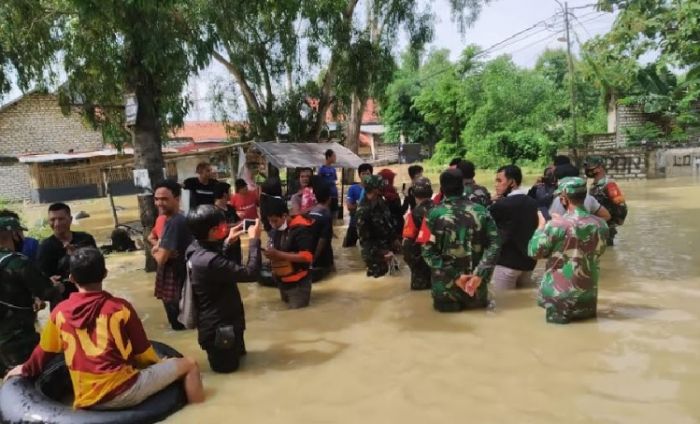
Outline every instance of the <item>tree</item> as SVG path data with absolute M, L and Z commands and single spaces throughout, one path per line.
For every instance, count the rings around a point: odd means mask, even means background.
M 636 91 L 635 96 L 650 111 L 662 111 L 672 116 L 681 127 L 696 126 L 700 123 L 697 112 L 697 101 L 700 96 L 700 51 L 697 47 L 697 41 L 700 37 L 700 4 L 696 1 L 674 0 L 600 0 L 600 8 L 608 11 L 619 10 L 618 15 L 611 31 L 599 40 L 599 43 L 607 43 L 610 47 L 609 58 L 614 61 L 638 60 L 644 56 L 652 54 L 658 56 L 654 66 L 635 70 L 631 91 Z M 686 74 L 678 83 L 671 80 L 670 69 L 679 69 Z
M 190 0 L 146 1 L 125 2 L 80 0 L 4 0 L 0 5 L 0 40 L 3 70 L 0 74 L 0 89 L 8 89 L 8 75 L 16 74 L 20 88 L 26 90 L 34 83 L 55 84 L 60 74 L 67 80 L 61 85 L 60 97 L 64 103 L 80 104 L 86 117 L 95 125 L 102 128 L 107 140 L 119 146 L 130 139 L 133 143 L 135 168 L 146 169 L 153 185 L 163 179 L 162 135 L 175 126 L 181 125 L 189 104 L 182 91 L 187 78 L 208 63 L 210 55 L 204 32 L 207 28 L 200 20 L 199 3 Z M 125 93 L 133 93 L 138 101 L 138 112 L 131 138 L 123 130 L 124 98 Z M 148 208 L 141 217 L 147 232 L 155 220 L 155 206 L 144 202 Z

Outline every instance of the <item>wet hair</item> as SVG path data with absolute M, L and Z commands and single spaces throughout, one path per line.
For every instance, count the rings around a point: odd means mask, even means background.
M 465 160 L 461 160 L 457 165 L 457 169 L 459 169 L 462 173 L 464 179 L 473 179 L 475 176 L 475 166 L 471 161 Z
M 107 272 L 104 257 L 98 249 L 93 247 L 84 247 L 76 250 L 70 257 L 69 262 L 70 274 L 77 285 L 81 286 L 103 282 Z
M 566 196 L 569 200 L 570 201 L 576 205 L 582 205 L 584 202 L 587 194 L 586 192 L 582 192 L 582 193 L 565 194 Z
M 325 153 L 325 158 L 328 159 L 334 155 L 334 151 L 331 149 L 327 149 Z
M 214 195 L 214 199 L 218 200 L 223 198 L 228 194 L 230 194 L 230 191 L 231 185 L 225 182 L 218 182 L 215 186 L 213 190 Z
M 190 211 L 187 216 L 187 224 L 194 238 L 200 241 L 208 239 L 210 230 L 215 227 L 226 221 L 226 218 L 223 211 L 213 205 L 201 205 Z
M 13 211 L 6 209 L 2 209 L 4 210 L 0 210 L 0 218 L 13 218 L 17 220 L 18 221 L 20 221 L 19 215 Z
M 326 202 L 330 199 L 331 195 L 331 184 L 327 182 L 320 179 L 314 180 L 312 184 L 314 195 L 318 203 L 322 204 Z
M 455 166 L 459 164 L 462 160 L 461 158 L 454 158 L 450 161 L 449 166 Z
M 65 211 L 69 216 L 71 215 L 71 211 L 70 207 L 66 204 L 61 202 L 57 202 L 50 205 L 48 209 L 49 212 L 54 212 Z
M 569 177 L 576 177 L 580 176 L 580 172 L 578 168 L 571 164 L 564 164 L 556 167 L 554 173 L 555 177 L 559 180 Z
M 282 217 L 284 215 L 289 214 L 289 212 L 286 201 L 279 199 L 275 198 L 269 203 L 267 213 L 268 218 L 272 216 L 278 217 Z
M 522 182 L 522 171 L 518 166 L 514 165 L 508 165 L 500 167 L 497 171 L 497 173 L 503 172 L 506 178 L 514 180 L 517 185 L 520 185 Z
M 413 179 L 419 174 L 423 173 L 424 170 L 422 166 L 418 165 L 413 165 L 408 167 L 408 173 L 410 178 Z
M 359 165 L 358 170 L 357 168 L 358 175 L 369 170 L 370 174 L 373 173 L 373 167 L 371 164 L 367 163 L 362 163 L 364 164 Z
M 461 196 L 464 191 L 463 180 L 463 176 L 460 170 L 456 169 L 449 169 L 440 174 L 440 186 L 441 190 L 445 196 Z
M 247 184 L 245 180 L 241 179 L 237 179 L 235 182 L 235 188 L 236 192 L 240 191 L 242 189 L 247 187 Z
M 180 184 L 173 180 L 167 179 L 156 184 L 154 188 L 154 192 L 161 188 L 164 188 L 170 191 L 175 198 L 180 198 L 182 189 Z
M 198 174 L 202 172 L 207 168 L 211 166 L 210 163 L 206 162 L 201 162 L 197 164 L 196 169 L 196 173 L 198 173 Z
M 556 155 L 553 159 L 553 163 L 555 167 L 562 165 L 572 164 L 571 163 L 571 161 L 569 157 L 565 155 Z

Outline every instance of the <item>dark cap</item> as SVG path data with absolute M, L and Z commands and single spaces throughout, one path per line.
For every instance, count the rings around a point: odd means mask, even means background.
M 22 226 L 18 220 L 12 217 L 0 217 L 0 231 L 27 231 L 27 229 Z

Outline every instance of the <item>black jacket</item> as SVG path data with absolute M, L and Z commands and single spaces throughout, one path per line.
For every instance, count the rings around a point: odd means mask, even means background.
M 222 255 L 218 248 L 216 242 L 193 241 L 188 248 L 185 256 L 187 260 L 195 300 L 198 310 L 198 341 L 203 349 L 213 347 L 216 329 L 223 325 L 233 325 L 236 331 L 243 331 L 245 327 L 245 319 L 243 303 L 236 283 L 241 280 L 249 280 L 257 274 L 260 268 L 260 240 L 251 240 L 247 266 L 242 266 Z
M 525 271 L 532 271 L 536 265 L 536 261 L 528 256 L 527 250 L 528 244 L 538 225 L 538 206 L 535 200 L 524 194 L 517 194 L 500 199 L 491 205 L 489 210 L 498 227 L 503 242 L 500 257 L 497 264 L 511 269 Z

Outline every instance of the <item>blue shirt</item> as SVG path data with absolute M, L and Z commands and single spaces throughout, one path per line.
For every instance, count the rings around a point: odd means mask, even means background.
M 353 184 L 348 190 L 346 197 L 348 204 L 357 205 L 361 200 L 364 196 L 364 189 L 361 184 Z
M 319 175 L 323 180 L 331 185 L 331 197 L 338 198 L 338 192 L 336 184 L 337 180 L 337 175 L 336 170 L 333 166 L 324 165 L 319 168 Z

